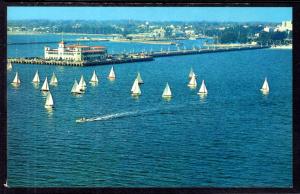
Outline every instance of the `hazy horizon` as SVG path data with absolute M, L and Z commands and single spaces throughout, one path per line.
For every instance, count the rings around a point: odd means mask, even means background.
M 87 19 L 89 20 L 81 19 L 59 19 L 54 20 L 46 19 L 11 19 L 13 20 L 8 20 L 9 22 L 16 21 L 35 21 L 33 20 L 42 21 L 49 21 L 53 22 L 58 21 L 81 21 L 94 22 L 92 21 L 99 22 L 126 22 L 130 21 L 144 23 L 144 22 L 155 23 L 162 23 L 164 22 L 169 23 L 173 22 L 174 23 L 244 23 L 242 24 L 249 23 L 275 23 L 281 23 L 282 21 L 275 22 L 265 21 L 209 21 L 205 20 L 197 21 L 181 21 L 177 20 L 163 21 L 158 21 L 160 20 L 155 21 L 143 20 L 119 19 L 98 20 L 94 19 Z

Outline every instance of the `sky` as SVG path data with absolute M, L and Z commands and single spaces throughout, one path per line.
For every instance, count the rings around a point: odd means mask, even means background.
M 7 16 L 8 20 L 38 19 L 59 20 L 131 20 L 154 21 L 205 21 L 228 22 L 279 22 L 288 20 L 292 20 L 292 7 L 15 7 L 9 6 L 7 12 Z

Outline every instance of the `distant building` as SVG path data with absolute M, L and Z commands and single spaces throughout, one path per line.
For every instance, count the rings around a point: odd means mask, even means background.
M 160 29 L 154 29 L 152 34 L 153 34 L 154 37 L 159 38 L 164 38 L 165 37 L 165 33 L 166 31 L 162 28 L 158 28 Z
M 277 26 L 274 31 L 280 31 L 278 32 L 288 31 L 292 31 L 292 21 L 283 21 L 282 24 Z
M 45 59 L 63 60 L 78 61 L 86 61 L 101 60 L 99 61 L 106 59 L 107 55 L 107 50 L 105 47 L 101 46 L 94 46 L 74 45 L 68 45 L 63 41 L 61 41 L 58 45 L 60 46 L 56 49 L 52 49 L 49 47 L 45 47 L 44 50 L 44 55 Z
M 195 31 L 193 30 L 186 30 L 184 31 L 186 36 L 195 36 Z
M 270 32 L 270 27 L 267 26 L 263 28 L 263 31 L 266 32 Z

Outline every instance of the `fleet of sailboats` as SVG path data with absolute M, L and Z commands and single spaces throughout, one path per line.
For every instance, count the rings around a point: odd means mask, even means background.
M 90 83 L 98 83 L 98 78 L 96 74 L 96 73 L 95 69 L 91 78 Z
M 46 77 L 41 89 L 41 91 L 49 91 L 49 87 L 47 79 L 47 77 Z
M 268 82 L 266 77 L 265 79 L 261 89 L 260 90 L 265 94 L 269 93 L 269 87 Z
M 32 81 L 32 83 L 38 84 L 40 82 L 39 73 L 38 75 L 38 70 L 37 70 L 34 77 Z
M 137 96 L 141 95 L 141 91 L 139 86 L 138 79 L 136 78 L 131 89 L 131 91 L 133 96 Z
M 165 98 L 171 98 L 172 97 L 172 93 L 168 83 L 167 81 L 166 86 L 163 92 L 162 97 Z
M 109 79 L 114 80 L 116 77 L 113 66 L 112 66 L 108 77 Z
M 54 72 L 53 73 L 50 81 L 50 85 L 55 86 L 58 84 L 58 80 Z
M 82 74 L 79 82 L 79 84 L 75 78 L 74 83 L 71 90 L 71 93 L 76 94 L 83 94 L 86 89 L 87 86 L 83 76 Z M 43 91 L 47 92 L 46 100 L 45 105 L 46 108 L 52 108 L 54 105 L 52 95 L 50 92 L 47 77 L 46 77 L 41 88 L 41 91 Z M 141 77 L 140 72 L 138 72 L 131 89 L 131 93 L 133 96 L 137 96 L 141 95 L 141 90 L 139 84 L 143 83 L 143 81 Z M 196 87 L 197 86 L 196 75 L 191 67 L 191 70 L 189 74 L 190 80 L 188 86 L 192 87 Z M 167 82 L 162 95 L 163 98 L 170 98 L 172 97 L 172 93 L 169 85 L 168 82 Z M 201 85 L 197 94 L 201 95 L 199 96 L 207 95 L 208 93 L 205 83 L 205 79 L 204 81 L 203 79 Z M 268 81 L 266 76 L 262 86 L 260 90 L 265 94 L 268 94 L 270 90 L 269 87 Z M 21 83 L 19 77 L 18 72 L 16 72 L 15 76 L 11 84 L 15 85 L 19 85 Z M 96 74 L 96 73 L 95 69 L 91 78 L 90 83 L 96 83 L 98 82 L 98 78 Z M 37 70 L 32 81 L 34 83 L 39 83 L 40 81 L 39 74 L 38 70 Z M 57 84 L 58 82 L 57 78 L 54 72 L 53 72 L 50 84 L 51 85 Z M 115 75 L 113 67 L 112 67 L 109 75 L 108 78 L 115 78 Z
M 54 104 L 52 96 L 50 90 L 49 92 L 48 90 L 45 104 L 45 108 L 53 108 Z
M 21 83 L 19 77 L 18 72 L 16 72 L 15 76 L 12 82 L 12 85 L 19 85 Z

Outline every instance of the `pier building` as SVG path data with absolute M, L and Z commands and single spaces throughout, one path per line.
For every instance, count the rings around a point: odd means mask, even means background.
M 101 61 L 106 60 L 107 56 L 107 51 L 106 47 L 100 46 L 95 46 L 75 45 L 67 45 L 64 41 L 60 41 L 62 42 L 59 42 L 58 47 L 57 49 L 52 49 L 49 47 L 45 47 L 44 50 L 44 57 L 45 59 L 56 60 L 77 61 Z

